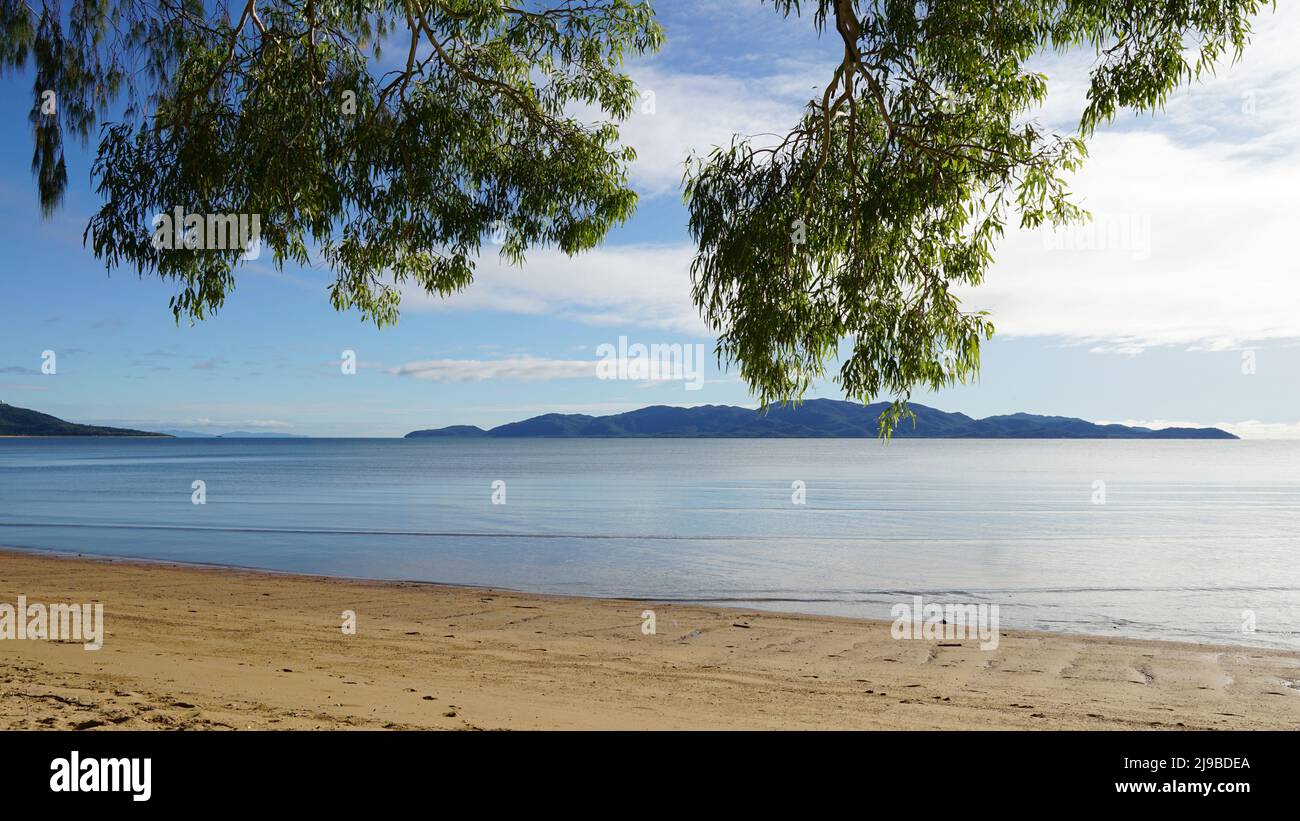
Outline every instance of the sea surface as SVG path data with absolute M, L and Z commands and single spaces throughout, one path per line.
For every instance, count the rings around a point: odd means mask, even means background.
M 1300 648 L 1300 443 L 1265 441 L 780 440 L 278 439 L 0 439 L 0 545 L 52 551 L 226 565 L 358 577 L 483 585 L 546 593 L 622 597 L 888 619 L 892 606 L 919 594 L 929 603 L 998 604 L 1002 627 Z M 202 481 L 206 503 L 195 504 L 194 483 Z

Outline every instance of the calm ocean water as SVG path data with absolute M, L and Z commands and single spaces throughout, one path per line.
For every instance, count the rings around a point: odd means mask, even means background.
M 250 440 L 0 439 L 0 545 L 350 576 L 487 585 L 539 592 L 697 602 L 837 615 L 887 618 L 892 605 L 917 593 L 935 601 L 999 604 L 1004 627 L 1300 648 L 1300 442 L 991 441 L 757 440 Z M 206 505 L 192 504 L 192 482 L 206 483 Z M 505 482 L 505 504 L 492 504 L 493 482 Z M 793 482 L 804 483 L 806 504 L 792 503 Z M 1255 632 L 1243 632 L 1244 611 L 1254 611 Z

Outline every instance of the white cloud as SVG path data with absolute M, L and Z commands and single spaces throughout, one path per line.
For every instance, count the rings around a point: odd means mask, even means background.
M 764 142 L 760 135 L 783 134 L 797 124 L 802 108 L 814 94 L 818 80 L 824 85 L 830 74 L 824 63 L 797 64 L 783 63 L 767 76 L 738 76 L 676 73 L 646 66 L 631 73 L 642 96 L 632 116 L 619 127 L 622 141 L 637 150 L 637 158 L 629 171 L 633 186 L 643 198 L 678 193 L 686 160 L 693 151 L 704 156 L 715 146 L 729 146 L 734 135 L 755 136 L 757 142 Z
M 431 297 L 418 289 L 403 290 L 403 310 L 493 310 L 530 315 L 544 315 L 595 325 L 621 327 L 633 325 L 664 330 L 696 338 L 707 336 L 707 330 L 690 298 L 689 266 L 694 249 L 688 244 L 669 245 L 609 245 L 571 258 L 553 249 L 533 250 L 523 268 L 512 266 L 492 254 L 481 260 L 471 288 L 447 298 Z
M 1079 199 L 1095 216 L 1092 225 L 1063 234 L 1012 230 L 1001 244 L 983 286 L 960 291 L 967 309 L 989 309 L 1000 336 L 1062 338 L 1104 352 L 1138 353 L 1155 344 L 1221 349 L 1253 342 L 1300 337 L 1300 262 L 1292 245 L 1300 167 L 1286 161 L 1238 157 L 1221 142 L 1187 146 L 1155 132 L 1101 133 L 1092 142 L 1091 157 L 1072 185 Z M 598 326 L 654 328 L 695 338 L 711 337 L 691 300 L 689 266 L 695 249 L 688 243 L 611 245 L 571 258 L 555 250 L 535 250 L 521 269 L 490 255 L 481 261 L 474 285 L 444 300 L 408 290 L 403 307 L 415 310 L 492 310 L 565 319 Z
M 363 363 L 362 367 L 378 370 L 396 376 L 406 376 L 422 380 L 444 383 L 459 382 L 474 382 L 498 379 L 525 381 L 547 381 L 559 379 L 595 377 L 596 360 L 562 360 L 522 356 L 512 358 L 485 360 L 467 360 L 448 359 L 416 361 L 389 367 L 378 363 Z
M 695 249 L 690 243 L 608 245 L 571 258 L 554 249 L 533 249 L 522 269 L 503 262 L 486 246 L 471 288 L 448 298 L 431 298 L 418 289 L 403 289 L 403 309 L 426 310 L 493 310 L 526 315 L 546 315 L 587 324 L 614 327 L 643 326 L 699 338 L 711 337 L 692 302 L 689 266 Z M 621 129 L 622 140 L 636 149 L 638 155 L 629 172 L 632 185 L 643 198 L 679 194 L 685 161 L 692 151 L 705 155 L 713 146 L 729 144 L 734 135 L 753 136 L 758 143 L 792 127 L 826 67 L 820 63 L 773 62 L 765 76 L 737 76 L 683 73 L 643 65 L 632 72 L 643 97 Z
M 1103 351 L 1137 353 L 1150 346 L 1171 344 L 1215 349 L 1300 336 L 1300 264 L 1292 245 L 1300 168 L 1287 162 L 1235 157 L 1222 144 L 1182 145 L 1159 133 L 1103 133 L 1093 140 L 1091 158 L 1072 184 L 1081 202 L 1095 215 L 1091 227 L 1053 238 L 1044 232 L 1012 231 L 1001 244 L 984 285 L 960 292 L 968 309 L 989 309 L 1001 336 L 1062 338 Z M 479 309 L 555 317 L 608 327 L 642 326 L 708 339 L 708 330 L 691 301 L 689 267 L 694 248 L 684 243 L 672 245 L 610 245 L 570 259 L 558 251 L 534 251 L 522 269 L 489 257 L 482 262 L 473 287 L 444 300 L 409 292 L 403 304 L 417 310 Z M 1089 230 L 1099 248 L 1087 250 Z
M 1164 112 L 1136 117 L 1126 113 L 1090 141 L 1091 156 L 1072 184 L 1078 201 L 1094 213 L 1096 229 L 1136 229 L 1128 241 L 1095 250 L 1050 248 L 1043 233 L 1010 230 L 982 287 L 961 291 L 968 309 L 989 309 L 1000 336 L 1060 338 L 1102 352 L 1138 353 L 1155 344 L 1219 349 L 1268 340 L 1300 338 L 1300 268 L 1291 245 L 1300 174 L 1290 151 L 1300 136 L 1300 72 L 1291 47 L 1300 33 L 1300 9 L 1284 8 L 1259 18 L 1255 40 L 1239 64 L 1222 68 L 1217 76 L 1175 94 Z M 688 268 L 694 249 L 685 242 L 665 245 L 612 245 L 572 258 L 551 250 L 534 251 L 523 268 L 510 267 L 489 253 L 469 290 L 442 300 L 408 290 L 403 304 L 413 310 L 496 310 L 614 327 L 643 326 L 705 339 L 711 336 L 691 301 Z M 827 78 L 823 60 L 775 62 L 762 73 L 739 76 L 680 73 L 650 64 L 633 69 L 640 88 L 654 93 L 654 113 L 635 112 L 623 128 L 624 138 L 640 152 L 631 177 L 643 196 L 677 192 L 685 156 L 742 135 L 784 131 L 794 122 L 811 91 Z M 1041 118 L 1068 131 L 1078 121 L 1093 56 L 1076 52 L 1039 58 L 1037 67 L 1051 75 L 1051 96 Z
M 1220 348 L 1241 345 L 1248 341 L 1300 337 L 1300 267 L 1293 250 L 1296 191 L 1300 189 L 1300 169 L 1289 163 L 1229 158 L 1221 143 L 1184 147 L 1157 133 L 1102 134 L 1092 142 L 1092 156 L 1072 186 L 1101 229 L 1095 236 L 1099 246 L 1089 251 L 1086 234 L 1015 231 L 1001 245 L 983 286 L 962 292 L 967 308 L 990 310 L 1000 334 L 1011 336 L 1055 336 L 1130 353 L 1152 345 L 1176 344 Z
M 297 427 L 293 423 L 272 419 L 253 419 L 240 421 L 235 419 L 217 419 L 206 417 L 193 417 L 189 418 L 164 420 L 154 419 L 98 419 L 90 420 L 84 423 L 149 430 L 189 430 L 199 432 L 208 432 L 244 430 L 249 431 L 285 431 Z
M 1256 34 L 1241 61 L 1203 82 L 1178 90 L 1162 113 L 1137 116 L 1126 114 L 1090 141 L 1090 157 L 1070 187 L 1101 229 L 1136 229 L 1128 242 L 1111 242 L 1096 250 L 1060 248 L 1062 239 L 1087 239 L 1087 234 L 1055 234 L 1056 248 L 1043 232 L 1014 231 L 1001 243 L 984 285 L 963 291 L 966 308 L 990 310 L 1000 336 L 1059 336 L 1101 352 L 1137 353 L 1156 344 L 1222 349 L 1257 341 L 1300 337 L 1300 268 L 1292 243 L 1300 172 L 1291 156 L 1300 134 L 1300 67 L 1295 59 L 1294 42 L 1300 35 L 1300 10 L 1287 6 L 1256 20 Z M 1052 94 L 1041 118 L 1057 126 L 1073 127 L 1082 108 L 1091 56 L 1077 52 L 1041 60 Z M 1099 233 L 1113 240 L 1124 232 Z

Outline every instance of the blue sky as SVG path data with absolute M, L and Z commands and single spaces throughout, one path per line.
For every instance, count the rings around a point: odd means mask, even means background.
M 637 215 L 597 251 L 572 260 L 550 251 L 533 251 L 524 269 L 512 269 L 488 255 L 472 288 L 446 301 L 408 293 L 399 326 L 381 331 L 329 306 L 327 268 L 272 270 L 265 261 L 248 263 L 222 312 L 202 324 L 176 326 L 166 305 L 174 287 L 124 271 L 109 276 L 80 239 L 96 200 L 89 186 L 90 150 L 69 152 L 70 196 L 54 219 L 41 220 L 30 170 L 30 77 L 0 81 L 0 109 L 11 125 L 0 134 L 0 239 L 6 252 L 0 312 L 0 400 L 77 421 L 215 432 L 244 429 L 333 436 L 386 436 L 450 423 L 489 426 L 549 411 L 607 413 L 653 404 L 754 404 L 736 373 L 716 370 L 710 354 L 705 386 L 596 379 L 593 367 L 598 346 L 617 342 L 713 344 L 688 298 L 690 248 L 679 186 L 682 159 L 738 134 L 784 131 L 830 69 L 834 49 L 804 21 L 782 19 L 758 0 L 658 3 L 668 42 L 660 54 L 631 67 L 646 100 L 623 129 L 640 154 L 631 176 L 642 199 Z M 1239 64 L 1176 96 L 1161 116 L 1127 116 L 1099 133 L 1073 187 L 1097 218 L 1091 233 L 1009 232 L 986 284 L 963 295 L 968 307 L 990 309 L 999 334 L 984 349 L 980 382 L 913 400 L 978 416 L 1020 411 L 1149 424 L 1217 424 L 1251 437 L 1295 437 L 1300 431 L 1300 267 L 1294 245 L 1300 187 L 1300 63 L 1293 46 L 1300 34 L 1300 14 L 1285 8 L 1258 20 L 1256 42 Z M 1069 132 L 1078 118 L 1090 54 L 1043 55 L 1052 97 L 1039 119 Z M 361 365 L 354 376 L 340 372 L 342 351 L 354 350 Z M 44 350 L 57 352 L 57 375 L 39 373 Z M 813 395 L 839 397 L 829 382 Z M 1243 373 L 1243 356 L 1254 357 L 1254 373 Z

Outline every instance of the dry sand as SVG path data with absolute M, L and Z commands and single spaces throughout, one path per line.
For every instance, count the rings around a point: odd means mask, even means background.
M 403 583 L 379 583 L 229 570 L 71 558 L 0 551 L 0 602 L 103 602 L 106 638 L 100 651 L 86 651 L 80 644 L 25 640 L 0 640 L 0 728 L 980 728 L 1300 728 L 1300 654 L 1243 648 L 1004 631 L 998 650 L 982 651 L 975 642 L 893 641 L 888 622 L 800 616 L 639 602 L 537 596 L 504 591 Z M 657 635 L 643 635 L 641 612 L 655 610 Z M 356 635 L 340 630 L 343 610 L 357 613 Z

